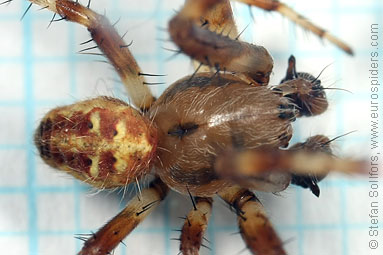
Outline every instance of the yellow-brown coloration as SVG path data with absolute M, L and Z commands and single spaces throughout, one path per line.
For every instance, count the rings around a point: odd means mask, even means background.
M 138 196 L 132 199 L 126 208 L 123 210 L 102 228 L 84 243 L 84 246 L 78 255 L 103 255 L 110 254 L 111 251 L 142 221 L 143 221 L 148 214 L 155 209 L 159 202 L 165 198 L 169 190 L 169 189 L 160 179 L 156 179 L 150 183 L 149 188 L 145 189 L 139 197 Z
M 273 228 L 268 218 L 262 205 L 253 193 L 248 190 L 241 188 L 237 186 L 233 186 L 220 192 L 219 195 L 224 200 L 236 211 L 240 232 L 248 248 L 252 254 L 267 255 L 286 255 L 282 242 Z
M 212 202 L 213 202 L 211 198 L 206 198 L 197 197 L 195 200 L 195 207 L 190 211 L 185 220 L 185 222 L 182 228 L 180 249 L 183 255 L 198 255 L 200 247 L 202 244 L 204 234 L 207 228 L 212 209 Z
M 105 17 L 80 4 L 80 3 L 69 0 L 62 0 L 58 1 L 48 0 L 30 0 L 31 2 L 41 6 L 54 12 L 65 18 L 66 20 L 78 23 L 86 27 L 91 34 L 93 40 L 98 44 L 98 48 L 103 52 L 118 73 L 130 96 L 133 104 L 141 109 L 148 109 L 154 101 L 154 98 L 145 82 L 144 78 L 140 74 L 141 70 L 124 41 Z
M 150 169 L 149 165 L 156 149 L 157 140 L 155 127 L 138 112 L 122 101 L 106 97 L 100 97 L 64 107 L 56 108 L 48 113 L 43 119 L 35 136 L 35 142 L 43 159 L 50 165 L 70 173 L 77 178 L 97 187 L 108 188 L 124 185 L 147 173 Z
M 169 23 L 169 33 L 172 39 L 180 48 L 183 52 L 199 62 L 221 70 L 231 71 L 240 73 L 253 83 L 258 83 L 262 85 L 267 85 L 269 81 L 270 76 L 273 66 L 273 62 L 272 58 L 266 49 L 262 46 L 258 46 L 232 39 L 203 28 L 198 25 L 201 15 L 203 16 L 209 12 L 219 1 L 195 0 L 187 0 L 184 6 L 181 10 Z M 221 12 L 224 14 L 227 12 Z

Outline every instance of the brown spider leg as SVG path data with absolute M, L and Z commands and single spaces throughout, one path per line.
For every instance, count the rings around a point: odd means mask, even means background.
M 240 185 L 247 187 L 251 186 L 252 181 L 255 183 L 261 179 L 270 182 L 278 182 L 280 181 L 264 177 L 269 173 L 273 173 L 277 172 L 284 173 L 290 173 L 300 175 L 315 175 L 319 176 L 324 175 L 331 171 L 335 171 L 348 174 L 358 173 L 362 174 L 366 172 L 367 166 L 365 161 L 360 161 L 344 159 L 340 159 L 321 151 L 313 152 L 303 150 L 257 149 L 252 150 L 234 151 L 225 153 L 216 159 L 215 168 L 217 174 L 224 178 L 229 179 Z
M 158 178 L 151 182 L 149 188 L 143 189 L 141 195 L 131 200 L 127 207 L 87 240 L 78 255 L 104 255 L 111 254 L 111 252 L 134 228 L 138 226 L 140 222 L 144 220 L 147 215 L 158 205 L 160 201 L 164 199 L 170 189 Z
M 202 244 L 204 234 L 207 227 L 208 223 L 211 213 L 213 200 L 210 198 L 195 197 L 195 206 L 193 210 L 189 212 L 186 218 L 183 226 L 180 239 L 181 242 L 180 247 L 180 252 L 184 255 L 198 255 L 200 247 Z
M 238 35 L 238 31 L 235 23 L 232 10 L 231 5 L 229 0 L 222 0 L 211 8 L 206 11 L 202 19 L 197 23 L 202 27 L 207 28 L 211 31 L 213 31 L 218 34 L 229 37 L 233 39 L 236 39 Z
M 118 73 L 130 96 L 134 105 L 143 110 L 148 109 L 154 101 L 154 98 L 151 93 L 143 78 L 143 74 L 133 56 L 128 48 L 128 46 L 107 19 L 107 18 L 76 2 L 68 0 L 53 1 L 51 0 L 28 0 L 31 2 L 37 4 L 54 12 L 57 13 L 67 20 L 75 22 L 83 25 L 87 28 L 98 47 L 105 55 L 107 57 Z
M 242 188 L 238 186 L 233 186 L 218 193 L 218 195 L 232 207 L 236 212 L 238 216 L 238 223 L 241 235 L 250 251 L 254 254 L 259 255 L 285 255 L 286 253 L 283 247 L 283 243 L 282 242 L 273 228 L 271 223 L 268 219 L 261 203 L 251 191 Z
M 232 10 L 231 5 L 229 0 L 224 0 L 217 4 L 208 10 L 203 17 L 197 24 L 202 27 L 221 35 L 230 37 L 231 39 L 235 39 L 238 37 L 238 33 L 236 25 L 234 19 Z M 205 66 L 199 67 L 200 63 L 198 61 L 194 61 L 194 66 L 197 72 L 211 72 L 211 67 Z
M 340 39 L 328 32 L 322 28 L 309 21 L 308 19 L 301 15 L 285 4 L 277 0 L 237 0 L 237 1 L 245 3 L 249 5 L 253 5 L 265 10 L 270 11 L 276 11 L 283 15 L 303 28 L 310 31 L 321 38 L 325 38 L 326 39 L 338 47 L 342 50 L 351 55 L 353 55 L 353 51 L 349 45 L 348 45 Z
M 262 85 L 267 85 L 273 66 L 273 61 L 270 55 L 264 47 L 249 44 L 238 40 L 234 40 L 227 36 L 221 35 L 204 28 L 199 25 L 200 19 L 212 8 L 222 2 L 219 0 L 187 0 L 184 6 L 180 11 L 169 23 L 169 32 L 173 41 L 179 46 L 181 51 L 203 64 L 216 68 L 218 70 L 224 70 L 241 73 L 247 76 L 249 80 L 253 80 Z

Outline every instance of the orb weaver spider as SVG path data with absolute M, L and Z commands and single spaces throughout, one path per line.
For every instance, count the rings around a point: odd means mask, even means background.
M 262 172 L 266 170 L 270 170 L 269 167 L 265 167 L 263 166 L 259 169 L 251 169 L 251 172 L 245 172 L 249 170 L 248 168 L 242 169 L 241 166 L 247 166 L 248 164 L 253 165 L 251 161 L 254 157 L 258 157 L 258 159 L 267 159 L 267 156 L 272 155 L 281 159 L 286 159 L 281 161 L 281 162 L 286 160 L 290 157 L 294 158 L 295 153 L 289 154 L 288 152 L 285 156 L 284 152 L 280 154 L 278 153 L 274 154 L 275 147 L 287 146 L 287 143 L 290 138 L 290 133 L 286 134 L 278 133 L 278 139 L 277 145 L 270 141 L 262 141 L 261 143 L 262 145 L 266 144 L 266 145 L 274 144 L 270 148 L 264 148 L 260 149 L 258 145 L 249 145 L 241 135 L 242 134 L 229 134 L 230 140 L 229 142 L 224 140 L 221 142 L 225 145 L 214 144 L 213 141 L 213 145 L 209 143 L 209 147 L 211 145 L 214 152 L 212 153 L 209 152 L 210 156 L 213 155 L 217 158 L 214 163 L 210 163 L 208 159 L 201 163 L 209 162 L 209 165 L 208 169 L 203 168 L 195 177 L 191 176 L 193 180 L 189 181 L 183 177 L 183 173 L 177 173 L 176 167 L 168 167 L 168 169 L 172 169 L 174 173 L 172 173 L 176 182 L 172 183 L 175 180 L 167 180 L 167 176 L 172 176 L 168 173 L 161 175 L 159 172 L 161 180 L 166 182 L 173 189 L 185 194 L 190 194 L 197 197 L 194 202 L 195 202 L 195 209 L 189 214 L 188 218 L 185 223 L 184 229 L 188 229 L 190 219 L 189 217 L 199 217 L 197 216 L 191 216 L 197 214 L 201 214 L 200 210 L 206 210 L 210 211 L 209 207 L 211 203 L 210 199 L 202 198 L 205 196 L 209 197 L 214 194 L 220 191 L 220 196 L 230 204 L 230 206 L 233 206 L 239 218 L 240 224 L 244 224 L 244 222 L 248 221 L 246 216 L 243 216 L 247 213 L 244 212 L 242 207 L 246 205 L 233 205 L 241 202 L 242 200 L 234 202 L 232 201 L 230 202 L 231 199 L 235 200 L 241 198 L 245 201 L 250 204 L 255 204 L 250 206 L 257 210 L 259 209 L 260 205 L 252 193 L 249 193 L 249 191 L 240 189 L 234 186 L 226 191 L 221 191 L 222 186 L 226 188 L 233 184 L 232 183 L 238 184 L 243 187 L 254 189 L 261 189 L 259 190 L 265 189 L 268 191 L 276 192 L 280 189 L 284 189 L 286 184 L 290 182 L 289 178 L 291 178 L 290 174 L 282 173 L 278 173 L 276 180 L 281 180 L 281 183 L 273 183 L 275 177 L 271 174 L 267 173 L 261 173 L 257 171 Z M 291 121 L 295 118 L 305 114 L 310 115 L 314 114 L 316 108 L 308 107 L 308 111 L 302 111 L 298 110 L 304 108 L 300 102 L 294 101 L 294 105 L 290 104 L 290 100 L 297 100 L 295 94 L 290 92 L 290 90 L 294 90 L 295 86 L 299 86 L 288 82 L 281 85 L 275 87 L 271 92 L 268 90 L 266 91 L 262 85 L 265 85 L 268 83 L 268 77 L 271 70 L 270 67 L 270 61 L 268 68 L 266 64 L 266 71 L 262 70 L 256 70 L 257 72 L 252 73 L 251 71 L 242 73 L 234 67 L 233 68 L 230 64 L 220 63 L 225 61 L 218 58 L 217 63 L 210 58 L 206 58 L 205 54 L 201 53 L 203 48 L 199 48 L 195 51 L 202 54 L 202 58 L 197 59 L 199 58 L 192 53 L 194 52 L 188 53 L 191 55 L 202 63 L 212 65 L 210 66 L 216 69 L 211 73 L 207 74 L 203 74 L 197 73 L 193 75 L 188 77 L 184 80 L 178 83 L 178 85 L 174 85 L 173 89 L 174 90 L 170 89 L 164 94 L 168 95 L 161 98 L 159 98 L 156 102 L 170 103 L 165 101 L 169 100 L 169 101 L 178 99 L 177 93 L 181 93 L 181 91 L 186 90 L 190 87 L 197 90 L 197 91 L 205 88 L 210 88 L 208 87 L 212 86 L 207 84 L 213 84 L 216 82 L 218 84 L 224 83 L 223 87 L 227 87 L 234 86 L 233 83 L 237 84 L 233 90 L 229 90 L 224 93 L 229 92 L 230 97 L 223 97 L 223 102 L 220 102 L 220 106 L 227 100 L 237 93 L 241 88 L 243 81 L 246 83 L 246 87 L 244 87 L 245 91 L 249 90 L 253 90 L 257 91 L 259 90 L 254 88 L 263 88 L 259 91 L 263 91 L 267 94 L 265 96 L 266 99 L 270 95 L 284 95 L 282 96 L 277 96 L 286 99 L 283 97 L 290 99 L 280 105 L 278 103 L 277 108 L 279 109 L 277 114 L 279 119 L 284 119 L 288 123 L 284 126 L 283 130 L 289 130 L 288 126 Z M 93 130 L 101 130 L 99 124 L 96 124 L 93 121 L 89 122 L 84 122 L 80 119 L 72 119 L 73 115 L 66 115 L 59 111 L 65 111 L 69 108 L 62 108 L 54 110 L 45 117 L 40 127 L 41 133 L 37 130 L 36 137 L 36 141 L 40 152 L 45 159 L 52 165 L 57 166 L 62 164 L 55 161 L 49 161 L 52 159 L 52 155 L 47 154 L 55 154 L 56 147 L 63 146 L 61 145 L 52 145 L 51 143 L 54 139 L 53 140 L 54 135 L 48 134 L 45 132 L 50 132 L 51 128 L 52 130 L 56 129 L 51 126 L 57 127 L 60 131 L 56 131 L 59 133 L 62 132 L 66 133 L 69 131 L 65 131 L 68 127 L 67 125 L 71 123 L 76 122 L 74 126 L 70 126 L 69 130 L 74 130 L 78 131 L 86 129 Z M 100 172 L 105 170 L 107 168 L 113 168 L 114 165 L 119 164 L 120 159 L 116 157 L 108 155 L 102 160 L 94 158 L 93 159 L 89 158 L 82 158 L 83 155 L 80 157 L 69 155 L 70 156 L 65 155 L 65 156 L 64 162 L 70 162 L 74 164 L 65 169 L 66 171 L 70 172 L 77 177 L 93 185 L 103 188 L 107 188 L 114 187 L 116 182 L 118 186 L 122 185 L 126 185 L 126 181 L 130 180 L 134 181 L 141 176 L 142 172 L 137 175 L 130 176 L 130 178 L 124 177 L 124 182 L 116 179 L 110 183 L 106 183 L 104 178 L 100 181 L 92 177 L 98 177 Z M 157 179 L 153 183 L 152 187 L 142 192 L 142 197 L 139 197 L 131 202 L 132 207 L 137 206 L 138 203 L 143 203 L 139 206 L 141 209 L 135 211 L 136 217 L 132 218 L 138 218 L 140 221 L 142 216 L 143 217 L 153 209 L 155 204 L 157 203 L 158 198 L 154 199 L 151 197 L 146 197 L 148 193 L 154 193 L 151 195 L 157 196 L 162 193 L 166 193 L 167 187 L 166 189 L 162 182 Z M 255 245 L 255 243 L 249 240 L 249 236 L 254 237 L 257 235 L 245 234 L 247 227 L 244 227 L 245 230 L 242 231 L 247 244 L 253 252 L 257 252 L 261 254 L 270 254 L 266 252 L 279 252 L 275 254 L 283 254 L 282 247 L 280 241 L 270 226 L 269 231 L 273 237 L 272 242 L 260 241 L 260 244 Z M 150 116 L 150 120 L 151 120 L 157 125 L 162 122 L 155 119 L 160 118 L 162 109 L 158 105 L 161 103 L 154 103 L 152 107 L 147 106 L 152 104 L 150 97 L 145 96 L 145 100 L 147 100 L 151 103 L 147 103 L 143 101 L 142 96 L 138 96 L 134 94 L 141 92 L 138 88 L 131 89 L 133 88 L 127 87 L 132 97 L 134 104 L 143 111 L 146 115 Z M 166 129 L 167 132 L 163 133 L 166 134 L 173 139 L 179 139 L 175 141 L 182 141 L 193 137 L 193 132 L 195 136 L 197 131 L 197 130 L 201 129 L 202 124 L 197 124 L 194 122 L 187 122 L 184 124 L 180 124 L 165 128 L 166 127 L 162 128 L 162 131 Z M 117 107 L 127 106 L 123 103 L 109 98 L 100 98 L 96 100 L 100 100 L 96 105 L 100 104 L 98 108 L 105 109 L 105 110 L 110 109 L 109 107 Z M 182 251 L 186 254 L 192 250 L 198 250 L 200 243 L 203 240 L 201 239 L 196 240 L 192 240 L 197 243 L 192 245 L 186 241 L 182 242 L 183 246 Z M 163 151 L 161 154 L 165 156 L 159 156 L 158 162 L 153 164 L 159 164 L 156 168 L 162 168 L 163 163 L 162 157 L 166 157 L 166 153 L 170 149 L 165 146 L 161 147 L 161 141 L 165 141 L 161 137 L 159 140 L 160 144 L 157 146 L 158 148 L 157 150 L 159 154 L 162 147 Z M 140 78 L 133 78 L 129 75 L 127 75 L 126 79 L 131 79 L 135 80 L 130 84 L 143 84 L 142 77 L 146 75 L 146 73 L 142 72 L 136 67 L 134 70 L 135 75 Z M 302 174 L 302 170 L 309 171 L 318 171 L 318 169 L 302 169 L 298 169 L 299 167 L 295 165 L 289 165 L 289 162 L 288 165 L 274 166 L 272 167 L 291 168 L 293 168 L 288 170 L 295 171 L 295 175 Z M 68 1 L 61 1 L 64 6 L 67 4 L 69 6 L 68 10 L 76 9 L 77 8 L 81 10 L 78 14 L 83 12 L 87 12 L 91 15 L 93 15 L 89 9 L 82 8 L 77 5 L 73 4 L 73 5 Z M 211 191 L 205 187 L 201 187 L 201 182 L 205 181 L 205 179 L 214 182 L 222 182 L 218 187 L 210 187 L 214 190 Z M 126 132 L 123 126 L 118 128 L 116 124 L 115 128 L 108 131 L 113 132 L 108 134 L 108 136 L 113 137 L 118 137 L 122 133 Z M 207 19 L 209 25 L 214 24 L 214 22 L 205 17 L 204 21 L 197 20 L 193 17 L 190 19 L 197 23 L 201 22 L 202 24 L 198 24 L 204 29 L 200 31 L 204 32 L 203 33 L 207 32 L 204 24 Z M 321 147 L 328 144 L 330 140 L 323 137 L 312 137 L 316 142 L 313 144 L 318 144 L 318 140 Z M 73 169 L 77 169 L 80 168 L 89 168 L 88 174 L 92 173 L 91 176 L 86 177 L 78 175 L 77 170 L 73 172 Z M 149 155 L 145 155 L 135 156 L 138 161 L 145 161 L 145 157 L 152 159 L 154 152 L 149 148 Z M 333 161 L 324 154 L 319 153 L 314 156 L 309 160 L 318 160 L 318 162 L 323 162 L 322 156 L 331 161 Z M 54 1 L 52 7 L 49 0 L 49 4 L 45 1 L 35 1 L 39 4 L 44 8 L 48 6 L 48 8 L 53 10 L 57 7 L 54 7 Z M 148 168 L 145 164 L 140 164 L 136 162 L 127 162 L 127 164 L 130 164 L 138 168 L 143 168 L 139 171 L 146 169 L 147 172 Z M 92 141 L 81 141 L 82 145 L 86 146 L 95 147 L 101 147 L 106 146 L 106 144 L 100 145 L 92 145 Z M 148 150 L 145 146 L 149 143 L 149 147 L 156 147 L 155 142 L 153 142 L 154 138 L 152 139 L 148 139 L 148 141 L 143 140 L 143 143 L 148 143 L 144 146 L 144 150 Z M 91 169 L 95 161 L 102 162 L 107 165 L 105 168 L 101 168 L 101 164 L 99 162 L 98 164 L 100 168 L 98 169 Z M 123 234 L 118 231 L 115 231 L 108 226 L 108 231 L 112 231 L 105 235 L 110 236 Z M 127 48 L 128 45 L 124 44 L 117 43 L 113 40 L 114 47 L 115 46 L 121 50 Z M 221 121 L 227 122 L 228 120 L 215 120 L 209 124 L 203 124 L 213 127 L 216 125 L 220 125 Z M 108 45 L 104 38 L 100 38 L 99 43 L 99 48 L 105 47 L 107 49 L 111 49 L 104 45 Z M 110 115 L 110 113 L 101 116 L 93 116 L 89 118 L 92 119 L 97 123 L 98 119 L 101 120 L 105 117 Z M 230 33 L 236 33 L 230 25 L 226 27 L 221 27 L 222 31 L 223 32 L 221 36 L 226 35 L 225 31 L 226 28 L 231 29 Z M 66 139 L 67 135 L 63 136 L 59 135 L 58 139 L 60 143 L 63 142 L 67 142 Z M 250 151 L 245 151 L 251 153 L 251 157 L 247 157 L 245 153 L 242 153 L 242 149 L 253 149 Z M 56 119 L 56 114 L 61 115 L 62 119 L 54 121 L 54 124 L 50 123 L 50 119 Z M 295 78 L 296 72 L 293 67 L 288 74 Z M 271 251 L 270 250 L 270 245 L 273 245 L 273 241 L 277 243 L 277 248 Z M 360 166 L 359 166 L 358 162 L 353 162 L 357 165 L 350 171 L 359 170 Z M 82 103 L 86 108 L 89 103 L 96 102 L 91 100 L 90 101 L 86 101 Z M 203 154 L 198 154 L 199 152 L 195 152 L 197 156 L 196 155 L 197 161 L 201 159 Z M 254 117 L 253 111 L 249 109 L 249 116 L 251 117 L 246 117 L 246 119 Z M 319 100 L 319 108 L 326 108 L 326 106 L 322 105 L 323 100 Z M 241 118 L 237 119 L 230 119 L 229 118 L 229 122 L 234 121 L 239 124 Z M 173 23 L 181 24 L 181 21 L 188 23 L 188 20 L 177 20 Z M 344 163 L 351 163 L 349 162 L 342 162 L 338 161 L 333 164 L 340 164 L 341 169 Z M 201 229 L 197 229 L 197 232 L 203 234 L 203 228 L 205 228 L 205 222 Z M 188 233 L 188 231 L 184 231 L 184 237 L 187 241 L 187 237 L 192 233 Z M 234 173 L 226 170 L 230 170 L 226 166 L 231 165 L 230 169 L 238 169 Z M 125 58 L 130 64 L 134 61 L 132 57 Z M 197 110 L 189 108 L 184 111 L 190 111 L 187 115 L 191 112 L 197 112 Z M 233 160 L 238 157 L 239 161 L 245 160 L 246 164 L 242 163 L 238 164 L 237 160 Z M 184 49 L 181 45 L 180 48 L 184 50 L 182 51 L 186 53 L 189 48 L 187 45 Z M 313 156 L 309 153 L 303 153 L 304 158 Z M 261 216 L 257 217 L 268 223 L 264 217 L 263 212 Z M 177 150 L 167 155 L 175 156 L 178 151 L 178 147 Z M 87 242 L 88 244 L 88 249 L 93 248 L 89 243 L 91 243 L 92 238 Z M 79 254 L 94 254 L 92 253 L 87 253 L 86 248 L 84 248 L 83 252 Z M 190 6 L 198 9 L 202 7 L 198 6 L 192 6 L 195 5 L 190 2 L 188 3 L 192 5 Z M 69 15 L 66 13 L 63 15 L 63 13 L 59 13 L 62 15 L 68 19 L 70 19 Z M 149 123 L 147 129 L 149 130 L 153 128 L 152 123 Z M 104 253 L 99 254 L 107 254 L 112 248 L 108 246 L 108 251 L 104 251 Z M 166 112 L 162 114 L 165 116 L 171 116 L 170 112 Z M 135 117 L 136 119 L 137 115 L 133 110 L 130 114 Z M 193 144 L 193 148 L 198 148 L 199 144 Z M 182 38 L 182 35 L 177 35 L 173 37 L 178 40 L 178 36 Z M 319 94 L 321 94 L 320 98 L 324 96 L 323 91 L 320 91 Z M 176 143 L 172 142 L 168 142 L 172 144 L 170 148 L 176 149 L 172 147 Z M 73 141 L 69 141 L 69 146 L 73 146 Z M 267 182 L 272 183 L 272 187 L 268 187 Z M 191 10 L 194 8 L 188 8 L 183 12 L 187 13 L 187 10 Z M 259 99 L 261 102 L 264 97 L 262 94 Z M 141 154 L 142 152 L 136 150 L 135 154 Z M 272 162 L 269 161 L 265 161 L 266 166 Z M 59 127 L 61 126 L 55 122 L 62 123 L 64 127 Z M 65 151 L 70 150 L 70 147 L 65 148 L 63 147 Z M 264 248 L 267 250 L 263 250 L 262 245 L 264 245 L 269 248 Z M 182 153 L 180 156 L 185 155 L 189 155 L 189 153 Z M 290 63 L 294 63 L 294 59 L 292 57 Z M 264 104 L 273 100 L 265 100 Z M 201 138 L 205 136 L 200 134 L 196 136 L 198 136 Z M 262 176 L 262 180 L 258 180 L 258 176 Z M 83 150 L 82 152 L 92 153 L 86 150 Z M 186 165 L 181 168 L 186 170 L 187 166 Z M 200 12 L 197 12 L 199 18 L 201 16 Z M 266 59 L 260 63 L 267 63 Z M 130 207 L 129 207 L 123 211 L 129 211 Z M 117 245 L 121 239 L 119 235 L 118 240 Z M 112 35 L 108 35 L 107 38 L 112 38 Z M 143 133 L 150 132 L 144 129 Z M 205 7 L 203 8 L 208 8 L 208 13 L 211 7 Z M 237 56 L 234 52 L 232 58 Z M 318 88 L 315 88 L 315 93 L 317 93 Z M 129 113 L 124 110 L 122 110 L 123 113 Z M 257 184 L 258 181 L 260 181 L 262 185 Z M 203 6 L 205 4 L 202 2 L 199 3 Z M 319 150 L 315 147 L 314 152 Z M 98 236 L 97 232 L 93 238 Z M 180 29 L 179 33 L 185 32 L 181 30 Z M 217 44 L 221 43 L 218 40 L 216 43 Z M 219 50 L 219 48 L 214 48 L 214 50 Z M 116 68 L 121 71 L 121 67 Z M 281 139 L 281 135 L 286 138 Z M 317 173 L 315 174 L 323 174 L 323 172 Z M 194 229 L 192 230 L 189 229 L 189 232 L 194 231 Z M 216 104 L 211 103 L 212 107 Z M 121 217 L 116 219 L 118 222 Z M 223 56 L 218 54 L 217 58 L 218 57 Z M 186 183 L 191 185 L 182 185 Z M 257 84 L 262 86 L 256 87 Z M 69 123 L 64 124 L 67 120 Z M 215 91 L 209 93 L 217 93 Z M 179 109 L 175 109 L 176 113 Z M 161 117 L 161 119 L 165 119 L 165 117 Z M 214 172 L 210 171 L 210 170 L 214 169 Z M 132 229 L 127 229 L 125 230 L 129 231 Z M 76 15 L 76 12 L 71 13 Z M 230 72 L 235 72 L 235 75 Z M 221 85 L 216 86 L 221 88 Z M 142 93 L 147 94 L 147 91 Z M 204 109 L 205 112 L 209 109 Z M 50 137 L 45 137 L 46 134 Z M 300 158 L 299 162 L 301 162 L 302 159 Z M 267 58 L 266 53 L 264 57 Z M 216 11 L 211 12 L 214 14 Z M 63 7 L 63 9 L 67 8 L 67 7 Z M 182 16 L 176 16 L 179 18 Z M 228 41 L 229 44 L 232 41 Z M 122 76 L 127 74 L 121 74 Z M 316 78 L 312 77 L 312 80 Z M 201 96 L 205 96 L 202 93 Z M 190 105 L 193 105 L 191 101 Z M 239 105 L 242 105 L 241 101 Z M 295 104 L 299 106 L 297 108 Z M 72 107 L 78 107 L 78 105 Z M 112 123 L 109 120 L 108 123 Z M 112 127 L 106 127 L 107 129 Z M 141 131 L 138 133 L 142 133 L 142 129 Z M 138 135 L 134 135 L 135 138 Z M 247 135 L 244 137 L 247 139 Z M 246 156 L 243 159 L 242 156 Z M 326 173 L 328 169 L 325 169 Z M 207 210 L 205 208 L 207 204 Z M 196 219 L 200 221 L 202 219 Z M 262 65 L 260 68 L 263 69 Z M 289 94 L 290 96 L 285 96 Z M 318 104 L 313 104 L 316 106 Z M 212 132 L 215 134 L 217 132 Z M 305 144 L 310 144 L 309 142 Z M 82 155 L 86 153 L 81 153 Z M 55 156 L 60 156 L 59 154 Z M 229 158 L 230 160 L 226 162 Z M 109 177 L 105 179 L 108 180 Z M 234 193 L 237 194 L 238 195 L 234 195 Z M 241 93 L 248 94 L 243 92 Z M 112 56 L 115 54 L 111 54 Z M 116 59 L 116 61 L 118 60 L 120 59 Z M 209 62 L 215 63 L 213 64 Z M 143 90 L 145 90 L 143 86 Z M 275 112 L 272 114 L 276 114 Z M 155 201 L 156 203 L 152 203 Z M 118 232 L 117 234 L 114 233 Z M 128 49 L 125 50 L 128 51 Z M 293 64 L 290 65 L 293 66 Z M 168 97 L 168 99 L 165 98 Z M 145 122 L 145 120 L 142 121 Z M 268 150 L 271 149 L 271 151 Z M 319 158 L 316 157 L 319 156 Z M 152 160 L 155 161 L 155 159 Z M 110 178 L 113 179 L 113 177 Z M 99 240 L 99 238 L 96 239 Z M 201 237 L 202 239 L 202 234 Z M 98 253 L 93 253 L 96 254 Z M 272 254 L 274 253 L 269 253 Z

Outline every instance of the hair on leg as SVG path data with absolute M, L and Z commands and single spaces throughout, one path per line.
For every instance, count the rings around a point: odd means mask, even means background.
M 110 254 L 117 245 L 136 227 L 140 224 L 151 211 L 158 205 L 160 201 L 164 199 L 170 189 L 158 178 L 151 182 L 148 188 L 142 190 L 141 195 L 132 199 L 125 209 L 124 209 L 116 216 L 87 240 L 78 255 L 105 255 Z
M 147 110 L 154 101 L 154 99 L 143 77 L 145 75 L 141 70 L 126 44 L 105 16 L 96 13 L 87 7 L 81 5 L 80 3 L 68 0 L 29 0 L 30 2 L 57 13 L 66 20 L 75 22 L 84 25 L 90 33 L 93 40 L 115 68 L 127 90 L 132 100 L 133 104 L 143 110 Z
M 195 60 L 205 65 L 210 66 L 219 70 L 225 70 L 240 73 L 256 83 L 263 85 L 267 85 L 269 81 L 270 76 L 273 66 L 273 61 L 267 50 L 263 47 L 239 41 L 219 33 L 214 32 L 200 26 L 200 18 L 207 14 L 212 13 L 210 10 L 214 10 L 215 6 L 222 4 L 222 1 L 216 0 L 187 0 L 184 6 L 180 11 L 169 23 L 169 32 L 172 39 L 178 46 L 182 52 L 188 55 Z
M 343 41 L 324 29 L 311 22 L 305 17 L 296 12 L 295 10 L 283 3 L 277 0 L 236 0 L 250 5 L 256 6 L 267 11 L 274 11 L 278 12 L 292 21 L 303 28 L 313 33 L 319 37 L 326 39 L 348 54 L 353 56 L 353 51 L 350 46 Z
M 211 213 L 213 200 L 210 198 L 195 197 L 195 208 L 192 209 L 186 217 L 185 222 L 182 228 L 181 233 L 180 239 L 181 243 L 180 246 L 180 250 L 181 254 L 186 255 L 198 255 L 200 247 L 203 246 L 203 237 L 206 230 Z
M 218 195 L 236 211 L 240 233 L 248 248 L 253 254 L 262 255 L 282 255 L 286 254 L 282 242 L 275 231 L 271 223 L 268 219 L 261 203 L 251 191 L 242 188 L 238 186 L 234 186 L 221 191 Z

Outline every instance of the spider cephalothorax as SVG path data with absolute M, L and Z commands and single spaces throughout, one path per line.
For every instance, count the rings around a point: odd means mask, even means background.
M 144 80 L 146 74 L 140 70 L 127 46 L 105 17 L 78 3 L 68 0 L 32 0 L 30 1 L 59 14 L 65 19 L 82 24 L 90 31 L 92 39 L 115 67 L 131 96 L 135 108 L 119 100 L 107 97 L 101 97 L 54 109 L 45 116 L 35 134 L 35 142 L 42 158 L 50 165 L 60 169 L 98 188 L 123 187 L 151 172 L 156 176 L 147 189 L 129 203 L 125 209 L 85 242 L 81 255 L 109 254 L 154 208 L 166 195 L 169 189 L 193 196 L 193 209 L 186 218 L 181 235 L 181 252 L 186 255 L 198 254 L 211 211 L 212 197 L 218 195 L 237 212 L 240 232 L 250 252 L 260 255 L 277 255 L 286 254 L 283 244 L 269 222 L 261 204 L 251 190 L 274 192 L 282 191 L 291 183 L 310 189 L 315 195 L 319 195 L 318 181 L 333 169 L 346 172 L 362 171 L 364 162 L 336 159 L 332 154 L 330 146 L 331 140 L 322 135 L 313 136 L 288 148 L 293 132 L 291 123 L 300 117 L 317 115 L 325 111 L 328 106 L 326 95 L 319 79 L 309 74 L 296 72 L 294 56 L 290 58 L 286 77 L 279 85 L 267 87 L 273 66 L 273 59 L 265 48 L 239 41 L 229 1 L 225 0 L 187 0 L 185 5 L 169 23 L 169 34 L 181 51 L 200 63 L 195 73 L 174 83 L 156 100 L 151 94 Z M 295 19 L 298 23 L 335 43 L 349 54 L 352 50 L 344 43 L 312 24 L 278 1 L 241 1 L 268 10 L 277 10 Z

